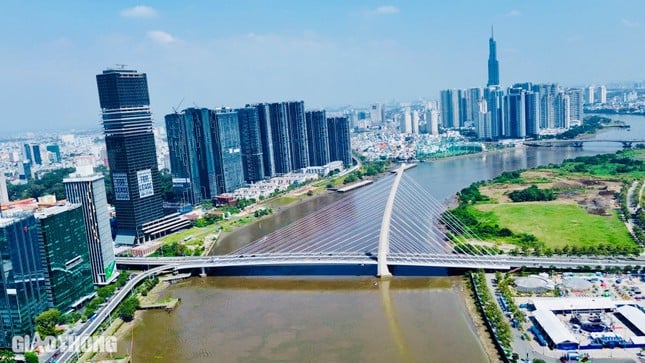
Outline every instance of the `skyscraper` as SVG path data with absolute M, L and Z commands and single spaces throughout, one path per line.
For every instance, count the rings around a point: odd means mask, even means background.
M 292 171 L 290 143 L 289 126 L 287 119 L 287 112 L 286 103 L 272 103 L 268 105 L 269 111 L 272 144 L 273 148 L 274 170 L 275 174 L 284 174 Z
M 504 96 L 504 119 L 503 136 L 513 138 L 522 138 L 526 137 L 526 129 L 525 94 L 525 90 L 518 88 L 509 88 L 506 96 Z
M 332 117 L 327 119 L 329 136 L 330 156 L 331 161 L 341 160 L 346 167 L 352 165 L 351 147 L 350 138 L 350 127 L 348 117 Z
M 106 147 L 115 198 L 114 205 L 116 212 L 118 234 L 117 242 L 130 240 L 143 241 L 145 237 L 142 224 L 164 217 L 155 147 L 146 74 L 127 69 L 108 69 L 96 76 L 97 81 Z
M 109 283 L 117 276 L 113 244 L 111 232 L 104 177 L 100 175 L 72 175 L 63 181 L 68 202 L 81 204 L 87 236 L 87 241 L 94 284 L 103 285 Z
M 8 189 L 7 190 L 6 178 L 4 174 L 4 172 L 0 171 L 0 204 L 7 203 L 9 202 Z
M 300 169 L 309 166 L 308 146 L 306 124 L 305 118 L 304 103 L 303 101 L 292 101 L 287 103 L 287 115 L 289 132 L 292 170 Z
M 539 125 L 540 129 L 551 129 L 555 128 L 555 111 L 554 107 L 555 97 L 558 92 L 559 88 L 558 84 L 540 84 L 538 85 L 534 85 L 532 88 L 534 92 L 539 92 L 540 96 L 540 118 Z
M 0 346 L 5 347 L 11 346 L 12 337 L 27 334 L 34 334 L 36 316 L 48 308 L 49 304 L 46 287 L 47 275 L 43 258 L 40 251 L 38 237 L 38 222 L 31 213 L 20 212 L 10 216 L 0 217 L 0 256 L 2 264 L 0 271 Z
M 33 162 L 38 165 L 42 165 L 42 158 L 40 145 L 36 144 L 33 144 L 32 146 L 32 150 Z
M 263 165 L 264 173 L 265 177 L 272 177 L 275 173 L 274 150 L 272 136 L 271 120 L 269 110 L 269 106 L 266 104 L 251 105 L 258 110 L 258 120 L 259 124 L 262 149 Z
M 477 134 L 480 139 L 492 139 L 492 133 L 491 114 L 488 110 L 487 106 L 487 102 L 485 99 L 481 99 L 478 103 L 477 122 L 475 123 L 475 127 Z
M 567 90 L 566 93 L 569 97 L 569 102 L 570 112 L 569 110 L 570 117 L 570 121 L 578 124 L 582 124 L 584 117 L 583 104 L 584 102 L 583 97 L 584 97 L 582 89 L 576 89 L 572 88 Z
M 404 133 L 407 134 L 412 133 L 412 117 L 411 112 L 409 108 L 406 108 L 401 116 L 400 121 L 400 125 L 399 129 L 400 133 Z
M 489 47 L 488 70 L 488 79 L 487 86 L 500 86 L 499 77 L 499 64 L 496 55 L 496 42 L 494 39 L 493 27 L 491 25 L 491 36 L 489 40 Z
M 217 195 L 217 190 L 212 143 L 211 123 L 214 116 L 213 111 L 205 108 L 188 108 L 179 113 L 173 113 L 165 116 L 166 130 L 175 198 L 180 202 L 196 205 Z
M 554 127 L 566 129 L 570 128 L 570 109 L 570 100 L 569 95 L 563 92 L 558 92 L 554 99 Z
M 249 183 L 260 181 L 265 177 L 264 172 L 262 138 L 260 127 L 260 122 L 258 108 L 249 106 L 235 110 L 238 115 L 240 140 L 242 152 L 242 161 L 244 173 L 244 180 Z
M 504 135 L 504 105 L 503 101 L 504 93 L 498 86 L 487 87 L 485 91 L 485 96 L 487 103 L 487 109 L 490 114 L 491 129 L 490 132 L 492 139 L 498 139 Z
M 31 163 L 33 164 L 34 160 L 33 161 L 32 150 L 31 144 L 26 143 L 24 144 L 23 145 L 23 156 L 24 156 L 23 160 L 27 160 Z
M 525 118 L 526 124 L 526 132 L 527 136 L 535 137 L 539 135 L 540 113 L 540 95 L 536 92 L 530 91 L 526 92 L 525 99 L 526 105 L 525 110 L 526 114 Z
M 241 148 L 237 112 L 230 109 L 219 109 L 214 111 L 214 121 L 211 125 L 212 143 L 216 180 L 218 193 L 230 193 L 244 185 L 244 176 L 242 163 Z
M 598 87 L 598 102 L 602 104 L 603 104 L 607 103 L 607 89 L 605 85 L 602 85 Z
M 442 126 L 445 128 L 456 128 L 460 127 L 460 105 L 459 94 L 458 90 L 451 89 L 447 90 L 441 90 L 441 114 Z
M 586 102 L 584 103 L 590 104 L 594 104 L 595 102 L 595 89 L 596 87 L 592 85 L 593 86 L 588 86 L 586 89 Z
M 328 123 L 327 125 L 326 112 L 323 110 L 318 110 L 314 111 L 307 111 L 306 114 L 307 129 L 309 146 L 309 166 L 322 166 L 328 164 L 330 161 Z
M 51 161 L 55 163 L 57 163 L 61 162 L 61 155 L 60 148 L 58 144 L 52 144 L 46 146 L 46 150 L 52 154 Z
M 419 126 L 420 118 L 419 111 L 415 110 L 413 110 L 411 114 L 411 133 L 417 135 L 415 134 L 419 134 Z
M 40 224 L 39 235 L 42 256 L 48 272 L 47 287 L 50 303 L 55 308 L 64 313 L 79 306 L 82 301 L 90 298 L 94 291 L 91 265 L 88 250 L 87 236 L 81 204 L 68 204 L 39 210 L 35 215 Z

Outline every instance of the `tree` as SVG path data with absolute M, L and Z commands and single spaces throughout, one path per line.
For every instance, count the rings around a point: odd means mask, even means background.
M 59 324 L 61 320 L 61 314 L 59 310 L 55 309 L 50 309 L 37 316 L 35 320 L 36 324 L 36 330 L 40 335 L 42 337 L 49 336 L 53 336 L 57 334 L 57 332 L 55 328 L 57 324 Z
M 25 361 L 27 363 L 37 363 L 39 362 L 37 354 L 33 352 L 26 352 L 24 353 Z
M 0 363 L 14 363 L 15 361 L 15 355 L 13 351 L 9 349 L 0 349 Z
M 160 182 L 162 199 L 167 202 L 175 202 L 175 195 L 173 189 L 172 176 L 168 169 L 164 169 L 160 171 L 160 175 L 159 180 Z
M 358 180 L 358 178 L 355 173 L 351 173 L 344 178 L 343 183 L 344 184 L 346 184 L 354 182 Z
M 123 321 L 128 322 L 132 320 L 136 311 L 140 304 L 138 298 L 134 297 L 130 297 L 122 302 L 120 307 L 118 311 L 119 316 Z

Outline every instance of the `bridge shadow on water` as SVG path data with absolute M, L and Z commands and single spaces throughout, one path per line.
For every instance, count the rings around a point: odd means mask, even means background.
M 376 276 L 377 272 L 377 265 L 334 265 L 296 266 L 290 265 L 288 266 L 249 266 L 206 268 L 205 270 L 208 276 L 235 276 L 239 277 L 248 276 L 273 276 L 277 277 L 292 276 L 310 276 L 314 277 L 329 276 L 335 277 L 350 276 Z M 397 266 L 392 266 L 390 270 L 394 277 L 443 277 L 463 274 L 464 270 L 435 267 Z M 199 275 L 202 270 L 194 269 L 192 275 Z

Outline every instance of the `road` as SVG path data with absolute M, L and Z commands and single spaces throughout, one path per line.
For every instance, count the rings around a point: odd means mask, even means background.
M 123 300 L 129 296 L 137 285 L 144 280 L 152 276 L 175 269 L 173 264 L 158 266 L 138 274 L 129 280 L 116 294 L 111 297 L 106 305 L 97 312 L 95 317 L 85 323 L 75 335 L 80 337 L 78 346 L 83 347 L 83 343 L 96 332 L 99 327 L 109 316 Z M 56 361 L 58 363 L 63 363 L 76 361 L 82 354 L 82 352 L 68 351 L 60 352 Z

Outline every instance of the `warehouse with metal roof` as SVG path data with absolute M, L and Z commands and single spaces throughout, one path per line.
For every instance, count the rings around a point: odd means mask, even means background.
M 533 312 L 533 317 L 536 322 L 548 337 L 553 347 L 564 350 L 574 350 L 579 348 L 579 342 L 575 337 L 568 329 L 561 320 L 559 320 L 555 314 L 548 310 L 537 310 Z
M 626 305 L 620 307 L 616 309 L 616 314 L 623 322 L 627 326 L 638 336 L 645 336 L 645 313 L 635 307 Z

